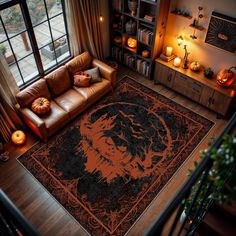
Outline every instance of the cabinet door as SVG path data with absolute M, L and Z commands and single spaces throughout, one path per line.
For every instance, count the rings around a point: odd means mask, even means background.
M 191 81 L 190 87 L 191 91 L 191 96 L 190 98 L 195 101 L 198 102 L 200 101 L 200 99 L 204 86 L 204 85 L 196 81 L 192 80 Z
M 200 104 L 204 105 L 202 106 L 210 107 L 212 99 L 214 92 L 214 90 L 206 86 L 204 86 L 202 90 L 201 96 L 200 99 Z
M 189 77 L 177 72 L 176 71 L 176 75 L 173 83 L 173 89 L 178 92 L 188 97 L 191 97 L 191 79 Z
M 232 100 L 232 98 L 225 95 L 217 91 L 214 91 L 214 93 L 210 102 L 210 104 L 209 108 L 215 111 L 220 114 L 225 115 L 226 115 L 227 112 Z
M 163 84 L 168 87 L 171 88 L 172 88 L 173 81 L 175 76 L 175 71 L 161 64 L 157 63 L 156 62 L 155 69 L 155 76 L 154 74 L 155 83 L 159 83 Z

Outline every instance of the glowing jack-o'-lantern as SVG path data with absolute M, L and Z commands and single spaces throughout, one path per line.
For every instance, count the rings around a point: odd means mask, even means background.
M 131 48 L 136 48 L 137 44 L 137 41 L 136 40 L 132 38 L 128 38 L 127 43 L 127 45 Z
M 25 142 L 26 138 L 26 137 L 23 131 L 19 130 L 18 130 L 13 133 L 11 138 L 14 144 L 19 145 L 23 144 Z
M 224 87 L 228 87 L 233 83 L 235 79 L 235 75 L 231 69 L 235 69 L 236 71 L 236 67 L 231 67 L 228 69 L 223 69 L 218 73 L 217 78 L 217 83 L 222 86 Z

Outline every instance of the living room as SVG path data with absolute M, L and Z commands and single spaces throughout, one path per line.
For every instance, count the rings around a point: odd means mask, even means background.
M 1 14 L 0 33 L 0 82 L 1 114 L 0 133 L 1 227 L 1 235 L 173 235 L 232 235 L 235 231 L 235 169 L 236 162 L 235 143 L 236 39 L 236 2 L 232 0 L 221 1 L 151 0 L 1 0 L 0 5 Z

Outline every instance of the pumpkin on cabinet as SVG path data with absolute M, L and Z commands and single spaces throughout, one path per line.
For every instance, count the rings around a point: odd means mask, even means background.
M 233 71 L 231 70 L 234 69 L 236 70 L 236 67 L 234 66 L 227 69 L 223 69 L 218 73 L 217 78 L 217 82 L 220 86 L 224 87 L 228 87 L 233 83 L 235 79 L 235 75 Z
M 201 64 L 199 62 L 195 61 L 190 64 L 190 69 L 195 72 L 199 72 L 201 69 Z

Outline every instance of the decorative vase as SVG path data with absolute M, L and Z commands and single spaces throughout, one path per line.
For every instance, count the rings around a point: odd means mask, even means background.
M 128 3 L 128 7 L 131 12 L 131 15 L 134 16 L 136 15 L 136 11 L 138 6 L 138 1 L 136 0 L 129 0 Z
M 125 24 L 126 33 L 129 34 L 136 34 L 137 25 L 135 21 L 131 20 L 129 21 Z

